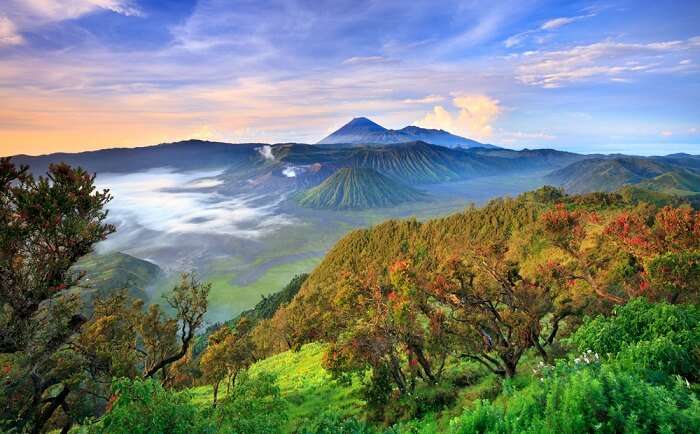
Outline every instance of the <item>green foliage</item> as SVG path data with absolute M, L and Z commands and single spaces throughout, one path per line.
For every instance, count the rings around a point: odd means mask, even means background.
M 318 186 L 302 194 L 299 199 L 300 205 L 312 208 L 347 210 L 353 209 L 378 208 L 392 206 L 407 202 L 421 200 L 426 196 L 422 193 L 406 186 L 370 168 L 342 168 L 337 171 Z
M 50 165 L 46 176 L 35 178 L 26 167 L 16 167 L 9 158 L 0 158 L 0 359 L 4 372 L 0 388 L 0 397 L 4 397 L 0 418 L 10 420 L 17 431 L 41 432 L 59 407 L 64 411 L 83 397 L 72 392 L 82 379 L 82 360 L 70 351 L 70 343 L 87 319 L 81 313 L 82 304 L 79 297 L 67 290 L 80 282 L 82 276 L 70 270 L 78 259 L 91 251 L 94 245 L 114 231 L 114 226 L 104 223 L 108 212 L 103 208 L 112 199 L 107 191 L 98 191 L 94 184 L 94 176 L 81 169 L 62 164 Z
M 185 434 L 202 432 L 196 406 L 192 404 L 190 398 L 184 393 L 178 393 L 164 389 L 160 383 L 151 379 L 139 380 L 120 379 L 115 381 L 112 388 L 114 395 L 111 408 L 99 422 L 89 427 L 88 432 L 93 433 L 126 434 Z
M 370 434 L 378 432 L 373 427 L 355 417 L 345 417 L 337 411 L 331 410 L 326 410 L 316 417 L 310 420 L 305 421 L 295 432 L 299 434 Z
M 665 303 L 653 304 L 641 298 L 633 300 L 624 306 L 617 307 L 611 317 L 598 317 L 583 324 L 572 337 L 572 342 L 582 351 L 590 350 L 601 355 L 607 355 L 620 362 L 627 370 L 641 370 L 650 374 L 681 375 L 694 379 L 700 374 L 700 309 L 693 305 L 672 305 Z
M 691 196 L 700 193 L 700 175 L 690 170 L 677 170 L 668 172 L 651 179 L 641 182 L 639 187 L 649 190 L 679 196 Z
M 625 432 L 646 433 L 666 432 L 671 433 L 695 433 L 700 429 L 700 403 L 684 383 L 675 383 L 671 389 L 650 384 L 632 373 L 621 371 L 609 366 L 560 364 L 540 380 L 509 398 L 505 407 L 488 401 L 479 402 L 475 407 L 450 422 L 450 433 L 570 433 L 592 432 L 613 433 Z
M 287 403 L 281 398 L 280 389 L 276 384 L 276 377 L 266 373 L 254 377 L 242 376 L 230 394 L 213 409 L 204 412 L 204 418 L 214 420 L 214 432 L 261 434 L 275 434 L 281 431 L 287 420 Z

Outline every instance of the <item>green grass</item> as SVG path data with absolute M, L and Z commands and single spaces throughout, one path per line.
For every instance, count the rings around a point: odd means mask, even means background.
M 233 284 L 236 274 L 232 272 L 217 272 L 202 277 L 213 285 L 209 296 L 210 314 L 215 318 L 222 321 L 227 320 L 241 312 L 252 307 L 261 300 L 262 296 L 266 296 L 279 291 L 284 288 L 295 275 L 310 271 L 319 263 L 321 258 L 309 258 L 276 265 L 266 270 L 259 278 L 248 285 L 241 286 Z
M 303 346 L 298 352 L 290 351 L 276 355 L 258 362 L 249 369 L 249 374 L 253 376 L 263 373 L 269 373 L 275 375 L 283 397 L 289 402 L 288 412 L 289 416 L 288 431 L 293 431 L 304 419 L 311 418 L 329 408 L 335 408 L 343 415 L 348 416 L 358 414 L 362 409 L 363 403 L 359 396 L 360 381 L 356 380 L 350 385 L 341 384 L 333 380 L 330 375 L 322 366 L 322 359 L 326 346 L 317 342 Z M 213 397 L 212 386 L 200 386 L 190 390 L 194 402 L 199 405 L 210 405 Z M 221 396 L 225 396 L 225 388 L 222 387 Z

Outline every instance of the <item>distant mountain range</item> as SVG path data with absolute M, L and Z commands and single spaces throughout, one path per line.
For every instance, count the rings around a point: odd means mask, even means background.
M 406 186 L 370 168 L 346 167 L 338 170 L 319 185 L 303 193 L 299 199 L 299 203 L 303 206 L 313 208 L 346 210 L 351 209 L 382 208 L 393 206 L 403 203 L 425 199 L 426 195 L 417 190 Z
M 415 126 L 408 126 L 398 130 L 387 129 L 365 117 L 359 117 L 353 119 L 336 131 L 321 140 L 316 144 L 337 145 L 384 145 L 420 141 L 431 144 L 449 147 L 476 148 L 495 148 L 495 146 L 478 142 L 474 140 L 458 136 L 442 130 L 428 129 Z
M 647 190 L 681 196 L 689 196 L 700 194 L 700 157 L 686 154 L 675 154 L 670 156 L 652 157 L 618 156 L 606 156 L 578 161 L 551 173 L 546 179 L 550 183 L 561 186 L 571 193 L 578 193 L 596 191 L 615 191 L 625 186 L 633 185 Z
M 621 155 L 583 155 L 549 149 L 526 149 L 518 151 L 486 145 L 439 130 L 430 130 L 412 126 L 397 130 L 388 130 L 365 118 L 357 118 L 315 145 L 295 143 L 273 144 L 254 143 L 238 144 L 193 140 L 136 148 L 118 148 L 72 154 L 62 153 L 34 157 L 21 155 L 13 158 L 16 163 L 29 165 L 34 174 L 44 174 L 50 163 L 62 161 L 99 173 L 130 173 L 165 167 L 178 171 L 217 169 L 223 170 L 209 189 L 225 195 L 245 193 L 257 194 L 289 195 L 298 199 L 299 205 L 313 208 L 354 209 L 390 206 L 418 199 L 418 195 L 413 188 L 417 185 L 435 185 L 480 177 L 534 174 L 552 185 L 561 187 L 572 193 L 599 191 L 613 191 L 632 186 L 639 190 L 689 198 L 700 195 L 700 156 L 677 154 L 660 157 L 641 157 Z

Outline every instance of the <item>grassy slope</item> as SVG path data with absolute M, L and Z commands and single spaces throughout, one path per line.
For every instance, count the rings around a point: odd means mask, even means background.
M 289 402 L 289 423 L 288 428 L 290 432 L 305 419 L 314 417 L 325 409 L 334 408 L 347 416 L 357 414 L 361 411 L 363 403 L 360 399 L 358 391 L 359 387 L 359 380 L 348 386 L 340 384 L 333 380 L 328 372 L 323 369 L 321 365 L 325 346 L 318 343 L 304 345 L 299 352 L 290 351 L 276 355 L 258 362 L 249 369 L 250 375 L 256 375 L 264 372 L 274 374 L 277 378 L 283 397 Z M 212 386 L 202 386 L 191 389 L 193 401 L 200 405 L 209 405 L 212 401 Z

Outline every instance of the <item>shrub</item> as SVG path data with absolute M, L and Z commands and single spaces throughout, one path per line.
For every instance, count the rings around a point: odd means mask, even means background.
M 216 426 L 211 432 L 216 432 L 258 434 L 275 434 L 281 432 L 288 418 L 286 410 L 287 404 L 280 395 L 280 390 L 276 383 L 276 378 L 270 374 L 261 374 L 255 377 L 242 376 L 228 396 L 224 399 L 211 411 L 213 420 Z
M 608 355 L 629 370 L 637 370 L 648 378 L 669 377 L 673 375 L 681 375 L 696 380 L 700 373 L 700 361 L 698 357 L 700 346 L 700 311 L 696 305 L 671 305 L 667 303 L 652 303 L 640 298 L 618 307 L 610 317 L 601 316 L 586 322 L 572 337 L 572 341 L 581 351 L 590 350 L 601 355 Z
M 614 433 L 623 432 L 646 433 L 689 433 L 700 432 L 700 403 L 684 382 L 678 382 L 670 387 L 652 385 L 633 373 L 620 371 L 615 365 L 600 365 L 594 362 L 590 364 L 581 363 L 560 364 L 537 383 L 511 396 L 504 407 L 485 401 L 478 403 L 476 407 L 451 421 L 450 430 L 454 433 L 570 433 L 593 432 Z
M 151 379 L 145 380 L 132 380 L 124 378 L 115 381 L 112 386 L 113 396 L 106 414 L 98 423 L 89 427 L 87 432 L 118 434 L 180 434 L 199 433 L 197 409 L 186 394 L 165 390 L 160 383 Z
M 296 431 L 299 434 L 372 434 L 378 432 L 366 423 L 354 417 L 344 418 L 338 411 L 332 410 L 326 410 L 317 417 L 302 424 Z

